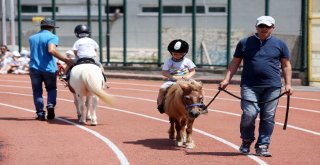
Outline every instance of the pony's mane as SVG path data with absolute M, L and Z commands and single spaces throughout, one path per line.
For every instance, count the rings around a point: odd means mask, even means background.
M 182 88 L 184 89 L 182 90 L 187 90 L 189 91 L 190 89 L 190 93 L 192 91 L 201 91 L 202 89 L 202 83 L 194 80 L 193 79 L 189 79 L 185 80 L 186 79 L 182 79 L 178 81 L 177 80 L 177 84 Z

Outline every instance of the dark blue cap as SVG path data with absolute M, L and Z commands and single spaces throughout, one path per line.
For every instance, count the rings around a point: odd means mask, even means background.
M 47 27 L 58 28 L 60 27 L 55 26 L 55 21 L 50 18 L 45 18 L 41 21 L 40 26 L 43 27 Z

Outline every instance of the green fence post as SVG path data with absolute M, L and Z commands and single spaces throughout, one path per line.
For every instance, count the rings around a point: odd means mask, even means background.
M 109 0 L 106 0 L 106 49 L 107 61 L 107 65 L 109 65 L 110 61 L 110 24 L 109 11 L 110 13 L 109 8 Z
M 102 41 L 103 43 L 102 36 L 102 18 L 101 5 L 102 7 L 101 2 L 101 0 L 98 0 L 98 18 L 99 22 L 98 20 L 99 34 L 99 54 L 101 64 L 102 62 L 102 52 L 103 54 L 102 49 Z
M 21 41 L 21 0 L 18 0 L 17 2 L 18 16 L 18 44 L 19 48 L 18 49 L 20 53 L 21 51 L 22 44 Z
M 228 7 L 227 22 L 227 39 L 226 54 L 227 58 L 226 56 L 227 63 L 226 64 L 227 68 L 230 62 L 230 58 L 231 50 L 230 52 L 231 46 L 231 10 L 232 10 L 231 8 L 232 4 L 231 6 L 232 1 L 230 0 L 228 0 Z
M 308 27 L 308 19 L 307 21 L 308 13 L 308 7 L 307 0 L 302 0 L 301 11 L 301 51 L 300 55 L 301 55 L 300 71 L 306 71 L 307 58 L 307 45 L 308 37 L 307 31 Z
M 127 64 L 127 0 L 123 0 L 123 9 L 124 7 L 123 16 L 124 14 L 123 19 L 123 65 L 126 66 Z
M 91 24 L 91 0 L 87 0 L 87 26 L 92 29 Z
M 162 0 L 158 0 L 159 11 L 158 12 L 158 59 L 157 63 L 158 67 L 161 67 L 162 57 L 162 15 L 163 11 Z
M 193 7 L 192 14 L 192 49 L 193 47 L 192 52 L 192 60 L 196 65 L 196 15 L 197 9 L 196 4 L 196 0 L 192 0 L 192 9 Z
M 270 5 L 269 0 L 265 0 L 265 15 L 268 16 L 269 14 L 269 10 L 270 12 L 269 7 L 269 3 Z
M 56 16 L 55 18 L 56 14 L 56 5 L 55 0 L 52 0 L 52 19 L 56 21 Z M 56 34 L 56 30 L 54 27 L 53 32 L 55 34 Z

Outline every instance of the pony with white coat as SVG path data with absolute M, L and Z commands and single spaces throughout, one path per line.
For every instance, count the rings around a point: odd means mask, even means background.
M 99 98 L 104 102 L 108 104 L 112 104 L 112 97 L 104 91 L 104 87 L 106 86 L 104 78 L 101 72 L 100 67 L 94 64 L 81 64 L 73 67 L 70 73 L 69 88 L 73 92 L 74 96 L 74 103 L 76 107 L 78 118 L 80 123 L 86 124 L 87 119 L 91 120 L 91 125 L 97 125 L 98 123 L 97 121 L 96 110 Z M 86 98 L 85 103 L 84 100 L 85 96 Z

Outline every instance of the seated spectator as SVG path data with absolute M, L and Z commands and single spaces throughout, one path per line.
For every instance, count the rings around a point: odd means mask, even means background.
M 1 45 L 0 48 L 0 72 L 1 74 L 5 74 L 6 73 L 2 72 L 3 68 L 6 67 L 7 67 L 7 63 L 12 59 L 11 57 L 12 53 L 9 50 L 6 45 Z
M 29 54 L 30 56 L 29 51 L 25 50 L 22 50 L 20 53 L 21 57 L 19 59 L 19 67 L 12 73 L 19 74 L 28 74 L 29 72 L 29 63 L 30 59 Z
M 5 66 L 4 65 L 2 69 L 1 67 L 1 73 L 4 74 L 10 73 L 15 71 L 16 70 L 17 70 L 20 65 L 20 63 L 19 59 L 21 55 L 20 54 L 18 51 L 13 51 L 12 54 L 12 56 L 7 58 L 8 60 L 8 61 Z M 10 60 L 8 59 L 11 58 Z

